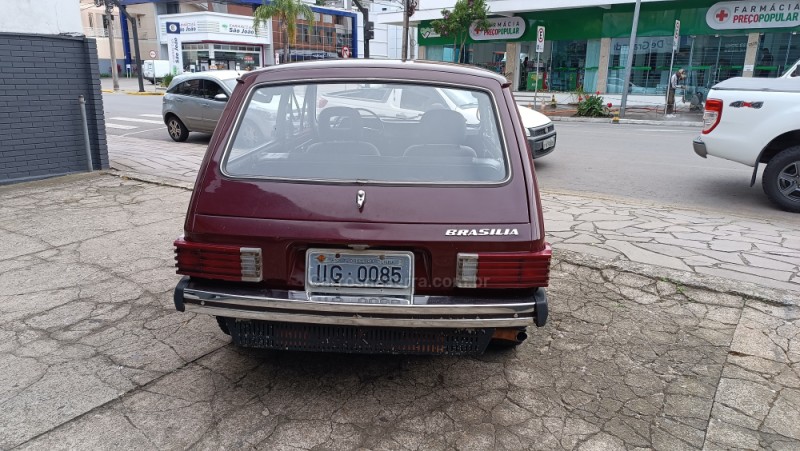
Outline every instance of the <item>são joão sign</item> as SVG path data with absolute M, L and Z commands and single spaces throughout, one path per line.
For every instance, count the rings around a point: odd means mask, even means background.
M 712 28 L 719 30 L 765 28 L 787 28 L 800 26 L 800 0 L 785 0 L 781 1 L 731 1 L 717 3 L 710 7 L 706 15 L 707 24 Z
M 470 27 L 469 34 L 472 39 L 476 41 L 491 40 L 502 40 L 517 39 L 523 36 L 525 31 L 526 23 L 525 19 L 518 17 L 510 17 L 506 18 L 497 18 L 487 19 L 491 26 L 487 29 L 481 29 L 477 28 L 474 22 Z

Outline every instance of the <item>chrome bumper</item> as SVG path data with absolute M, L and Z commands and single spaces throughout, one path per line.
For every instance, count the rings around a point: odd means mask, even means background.
M 246 291 L 225 286 L 216 287 L 196 285 L 189 277 L 184 277 L 177 285 L 174 294 L 174 301 L 177 310 L 234 318 L 310 324 L 419 328 L 487 328 L 536 326 L 541 327 L 545 325 L 548 314 L 546 294 L 542 287 L 524 296 L 491 299 L 443 296 L 429 296 L 415 295 L 412 300 L 386 297 L 324 296 L 310 295 L 304 291 L 270 290 L 254 290 Z
M 695 153 L 699 156 L 703 158 L 707 158 L 708 153 L 707 152 L 706 146 L 701 137 L 698 137 L 693 140 L 693 148 Z

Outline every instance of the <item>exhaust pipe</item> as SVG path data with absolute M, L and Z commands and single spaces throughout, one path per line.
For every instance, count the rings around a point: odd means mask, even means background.
M 518 328 L 499 328 L 494 330 L 491 340 L 497 342 L 501 342 L 516 345 L 520 344 L 527 339 L 528 335 L 525 331 Z

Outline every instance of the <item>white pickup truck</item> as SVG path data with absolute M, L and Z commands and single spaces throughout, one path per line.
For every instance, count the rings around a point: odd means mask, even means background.
M 755 184 L 759 163 L 765 163 L 766 167 L 762 175 L 762 186 L 768 198 L 778 207 L 791 212 L 800 212 L 800 72 L 793 66 L 780 78 L 774 79 L 738 77 L 726 80 L 714 86 L 708 94 L 705 107 L 703 132 L 693 143 L 695 153 L 704 158 L 710 155 L 738 162 L 754 168 L 750 186 Z

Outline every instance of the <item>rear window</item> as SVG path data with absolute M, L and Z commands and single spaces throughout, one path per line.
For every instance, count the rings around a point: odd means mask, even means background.
M 222 164 L 222 170 L 227 176 L 368 183 L 441 183 L 450 184 L 503 182 L 509 175 L 509 165 L 494 104 L 489 93 L 479 90 L 418 84 L 328 83 L 257 87 L 248 98 Z

